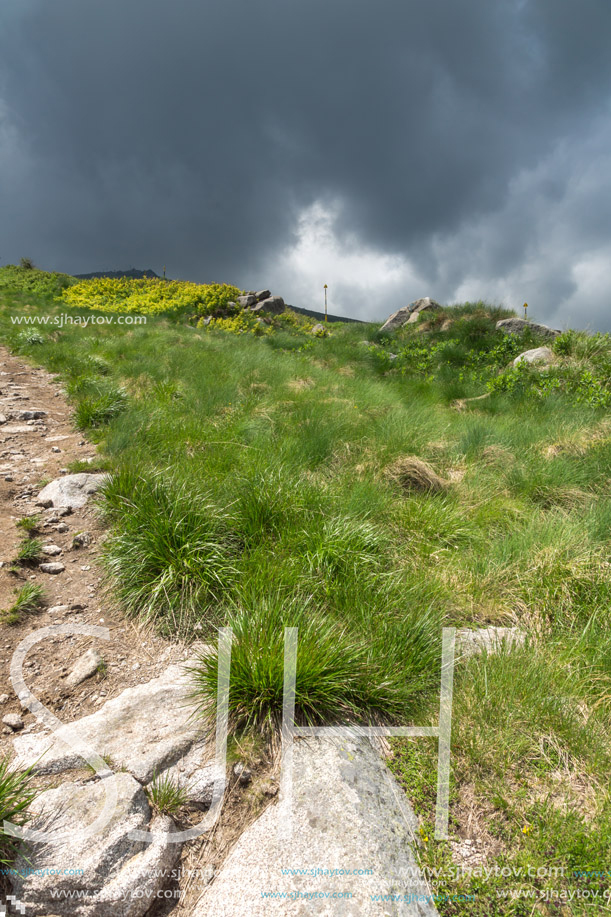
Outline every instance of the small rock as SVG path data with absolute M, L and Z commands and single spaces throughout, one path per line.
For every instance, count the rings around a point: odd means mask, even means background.
M 39 493 L 38 502 L 44 506 L 51 506 L 74 509 L 84 506 L 89 496 L 97 491 L 107 476 L 102 474 L 79 473 L 65 476 L 50 483 Z
M 3 717 L 2 722 L 12 730 L 17 731 L 23 729 L 24 724 L 22 718 L 18 714 L 14 713 L 9 713 Z
M 54 453 L 59 453 L 61 452 L 60 448 L 56 446 L 52 446 L 51 451 Z
M 325 326 L 321 323 L 316 323 L 311 330 L 311 334 L 315 336 L 326 336 L 327 332 Z
M 258 301 L 255 295 L 248 294 L 237 297 L 237 305 L 244 309 L 249 308 L 255 305 Z
M 246 786 L 251 782 L 252 778 L 252 771 L 241 762 L 236 762 L 238 763 L 234 764 L 233 771 L 234 775 L 238 778 L 240 784 Z
M 45 555 L 52 556 L 56 556 L 62 553 L 62 549 L 57 545 L 53 544 L 49 544 L 42 547 L 42 551 Z
M 69 526 L 65 523 L 59 523 L 57 526 L 57 531 L 60 533 L 65 533 L 69 531 Z
M 560 330 L 552 329 L 547 326 L 516 317 L 498 321 L 495 328 L 506 334 L 513 335 L 520 334 L 528 329 L 535 334 L 544 337 L 550 337 L 554 338 L 562 333 Z
M 53 575 L 59 574 L 65 570 L 64 564 L 59 562 L 53 562 L 49 563 L 44 563 L 40 564 L 39 568 L 42 572 Z
M 68 609 L 69 611 L 69 606 L 63 604 L 59 604 L 51 607 L 47 610 L 50 615 L 55 615 L 64 614 Z
M 7 482 L 13 482 L 14 480 L 14 479 L 13 475 L 7 474 L 9 475 L 5 475 L 4 480 Z
M 275 797 L 278 793 L 279 789 L 278 786 L 270 782 L 266 782 L 261 785 L 261 790 L 266 796 Z
M 72 548 L 78 548 L 87 546 L 91 544 L 92 538 L 90 534 L 86 532 L 80 532 L 75 534 L 72 540 Z
M 101 656 L 95 649 L 88 649 L 77 662 L 72 671 L 67 677 L 65 683 L 68 688 L 75 687 L 94 675 L 98 670 L 103 661 Z
M 9 695 L 5 693 L 0 695 L 0 704 L 5 704 L 9 699 Z
M 544 347 L 535 348 L 524 352 L 514 359 L 513 364 L 515 367 L 521 363 L 536 364 L 541 364 L 550 365 L 554 360 L 554 353 L 549 347 L 543 346 Z
M 17 412 L 16 417 L 17 420 L 25 421 L 38 419 L 46 416 L 47 412 L 43 410 L 24 410 Z
M 271 297 L 271 290 L 261 290 L 255 294 L 257 301 L 260 302 L 267 299 Z
M 260 314 L 264 313 L 273 314 L 279 314 L 285 311 L 286 306 L 282 297 L 276 296 L 272 296 L 261 301 L 251 310 L 255 313 Z

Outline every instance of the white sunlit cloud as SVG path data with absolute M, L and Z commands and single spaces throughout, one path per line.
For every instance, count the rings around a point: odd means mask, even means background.
M 296 240 L 274 261 L 273 272 L 278 289 L 286 291 L 285 299 L 297 305 L 320 310 L 324 307 L 324 283 L 328 285 L 329 312 L 356 318 L 383 319 L 391 312 L 413 299 L 412 290 L 421 288 L 422 280 L 406 258 L 378 251 L 366 245 L 354 234 L 339 236 L 335 227 L 341 211 L 341 202 L 337 200 L 326 202 L 318 200 L 299 214 L 295 234 Z

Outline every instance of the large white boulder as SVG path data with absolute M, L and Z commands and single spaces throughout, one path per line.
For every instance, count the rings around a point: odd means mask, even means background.
M 84 506 L 91 495 L 97 492 L 108 475 L 103 474 L 80 473 L 71 475 L 66 475 L 51 482 L 44 487 L 39 494 L 37 502 L 44 507 L 67 507 L 73 510 Z
M 112 767 L 124 768 L 142 784 L 148 784 L 154 776 L 179 761 L 193 746 L 202 742 L 204 729 L 200 721 L 193 717 L 193 708 L 188 702 L 189 683 L 183 665 L 177 664 L 169 667 L 160 677 L 128 689 L 106 703 L 95 713 L 62 727 L 55 733 L 48 732 L 25 734 L 15 739 L 13 744 L 16 754 L 15 767 L 22 768 L 33 766 L 36 773 L 55 773 L 83 767 L 83 758 L 62 739 L 67 732 L 76 733 L 90 748 L 110 761 Z
M 47 833 L 48 839 L 29 842 L 25 858 L 18 860 L 11 875 L 14 894 L 24 904 L 26 917 L 143 917 L 154 901 L 158 891 L 166 884 L 180 853 L 180 844 L 169 843 L 169 834 L 175 828 L 169 817 L 158 817 L 151 822 L 151 812 L 143 788 L 129 774 L 120 773 L 82 785 L 67 783 L 41 794 L 32 806 L 37 815 L 27 827 Z M 104 811 L 106 781 L 113 781 L 117 792 L 117 805 L 109 822 L 100 832 L 85 838 L 80 834 Z M 159 834 L 151 844 L 132 839 L 129 835 L 132 830 L 150 830 Z
M 394 331 L 398 328 L 407 323 L 414 323 L 420 313 L 426 311 L 436 311 L 442 308 L 440 305 L 429 297 L 425 297 L 412 302 L 404 307 L 391 314 L 383 325 L 380 330 L 389 332 Z
M 318 737 L 294 742 L 293 798 L 290 817 L 284 810 L 285 797 L 281 793 L 280 802 L 267 808 L 261 817 L 242 834 L 214 881 L 206 890 L 193 911 L 193 917 L 266 917 L 277 914 L 299 917 L 309 915 L 353 917 L 380 917 L 384 915 L 405 915 L 411 917 L 437 917 L 431 890 L 425 885 L 410 846 L 416 835 L 415 817 L 407 805 L 404 794 L 384 764 L 377 750 L 366 739 Z M 290 838 L 277 832 L 289 819 L 291 826 Z M 324 875 L 311 874 L 317 867 L 327 871 Z M 371 899 L 392 894 L 396 900 Z

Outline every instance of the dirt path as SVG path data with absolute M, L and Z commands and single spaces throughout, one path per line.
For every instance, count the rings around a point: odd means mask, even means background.
M 9 696 L 0 706 L 0 718 L 15 712 L 22 717 L 26 731 L 35 727 L 35 717 L 20 706 L 8 674 L 14 648 L 31 632 L 54 623 L 102 624 L 110 629 L 111 641 L 66 635 L 49 638 L 32 649 L 24 665 L 28 685 L 38 698 L 65 722 L 95 711 L 100 705 L 130 685 L 152 679 L 169 664 L 186 656 L 185 646 L 163 640 L 126 620 L 102 593 L 102 573 L 98 558 L 104 531 L 92 505 L 63 516 L 35 504 L 42 482 L 60 477 L 74 460 L 95 459 L 97 448 L 72 427 L 71 412 L 57 379 L 41 368 L 31 367 L 0 348 L 0 562 L 0 609 L 10 608 L 17 590 L 27 582 L 40 584 L 45 590 L 44 608 L 15 625 L 0 623 L 0 694 Z M 38 567 L 13 566 L 17 547 L 26 534 L 15 525 L 21 517 L 40 514 L 39 539 L 62 549 L 60 555 L 44 559 L 64 563 L 65 571 L 55 575 L 43 573 Z M 65 677 L 79 658 L 91 646 L 102 655 L 106 669 L 70 691 L 65 684 Z M 92 538 L 89 545 L 76 548 L 72 545 L 74 534 L 86 532 Z M 0 753 L 8 752 L 10 727 L 3 726 Z M 45 412 L 41 418 L 29 418 L 25 412 Z

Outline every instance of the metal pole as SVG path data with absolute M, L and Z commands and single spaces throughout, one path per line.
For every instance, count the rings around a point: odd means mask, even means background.
M 327 311 L 327 284 L 324 285 L 325 297 L 325 322 L 329 321 L 328 320 Z

